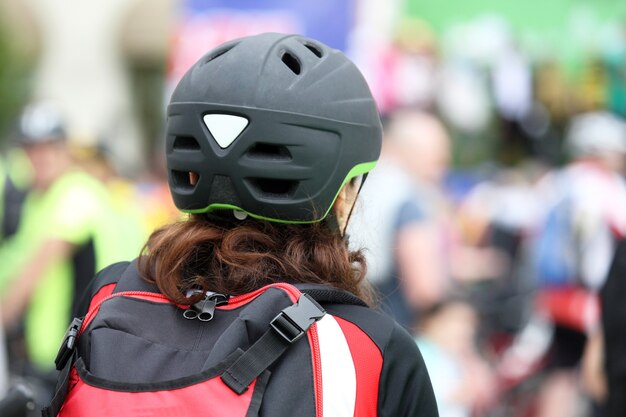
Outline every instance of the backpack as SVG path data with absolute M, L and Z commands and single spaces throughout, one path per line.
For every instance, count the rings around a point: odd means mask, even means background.
M 578 239 L 575 232 L 571 203 L 568 199 L 564 199 L 549 210 L 542 228 L 534 244 L 533 260 L 539 287 L 554 287 L 577 284 L 578 278 L 578 251 L 577 247 Z
M 103 416 L 206 416 L 257 417 L 276 362 L 289 361 L 294 387 L 298 386 L 298 374 L 312 373 L 313 384 L 302 383 L 294 392 L 311 396 L 310 389 L 314 390 L 316 415 L 322 415 L 320 397 L 328 392 L 321 379 L 322 366 L 320 341 L 322 333 L 333 333 L 333 319 L 320 304 L 348 304 L 366 306 L 361 300 L 349 293 L 327 286 L 311 285 L 271 284 L 251 293 L 230 297 L 208 292 L 201 301 L 191 306 L 175 305 L 153 286 L 142 281 L 133 262 L 114 265 L 100 274 L 85 317 L 74 319 L 67 332 L 56 360 L 57 367 L 61 372 L 55 395 L 50 405 L 42 412 L 45 417 Z M 345 365 L 338 361 L 333 366 L 333 389 L 341 399 L 340 373 Z

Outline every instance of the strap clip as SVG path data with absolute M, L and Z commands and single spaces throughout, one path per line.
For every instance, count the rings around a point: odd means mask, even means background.
M 274 318 L 270 324 L 273 329 L 284 339 L 291 344 L 300 339 L 312 325 L 316 321 L 322 318 L 326 312 L 310 295 L 303 293 L 299 298 L 297 303 L 284 309 Z
M 79 332 L 82 326 L 83 318 L 74 318 L 71 323 L 66 332 L 64 336 L 63 341 L 55 359 L 56 370 L 62 370 L 71 356 L 74 351 Z
M 207 295 L 201 300 L 191 306 L 183 312 L 183 317 L 190 320 L 197 319 L 204 322 L 211 321 L 215 313 L 216 306 L 224 305 L 228 303 L 228 297 L 222 294 L 214 293 L 207 293 Z

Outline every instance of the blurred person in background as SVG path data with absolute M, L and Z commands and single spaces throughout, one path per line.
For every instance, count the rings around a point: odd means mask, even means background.
M 122 227 L 109 192 L 99 180 L 77 168 L 70 154 L 63 119 L 52 103 L 38 103 L 27 107 L 21 117 L 17 142 L 27 156 L 33 169 L 31 191 L 26 199 L 21 221 L 13 239 L 0 249 L 0 261 L 3 267 L 0 273 L 0 304 L 4 328 L 19 341 L 23 336 L 25 352 L 12 351 L 12 371 L 19 375 L 32 376 L 42 384 L 39 401 L 45 402 L 55 383 L 54 360 L 74 308 L 79 304 L 79 298 L 96 271 L 107 264 L 129 258 L 140 251 L 142 239 L 135 236 L 137 226 L 130 228 L 127 221 Z
M 410 327 L 414 324 L 415 316 L 444 299 L 455 288 L 463 286 L 462 281 L 498 276 L 502 258 L 489 249 L 478 249 L 463 245 L 453 222 L 452 208 L 443 188 L 443 180 L 449 165 L 451 147 L 449 137 L 442 123 L 434 116 L 417 110 L 405 109 L 392 114 L 388 125 L 381 161 L 362 190 L 363 205 L 356 208 L 350 230 L 351 243 L 367 248 L 368 263 L 372 266 L 367 276 L 378 290 L 385 308 L 403 325 Z
M 164 153 L 165 145 L 163 145 L 154 150 L 150 160 L 149 169 L 136 185 L 136 190 L 143 215 L 143 221 L 146 223 L 148 230 L 152 231 L 172 222 L 181 219 L 181 214 L 178 210 L 175 205 L 168 187 L 166 166 L 164 162 L 166 158 Z
M 596 112 L 579 115 L 571 121 L 565 142 L 572 157 L 572 163 L 550 173 L 537 186 L 544 212 L 542 223 L 533 239 L 533 263 L 539 291 L 536 307 L 553 319 L 555 330 L 548 360 L 548 368 L 551 372 L 542 391 L 540 415 L 551 416 L 558 410 L 559 415 L 572 416 L 576 405 L 580 403 L 576 370 L 580 364 L 587 336 L 596 332 L 599 325 L 598 291 L 605 283 L 617 242 L 626 232 L 626 183 L 622 175 L 626 166 L 626 125 L 621 119 L 607 112 Z
M 479 316 L 472 305 L 462 299 L 448 298 L 435 304 L 423 313 L 416 340 L 430 374 L 437 401 L 440 417 L 469 417 L 482 410 L 494 401 L 497 392 L 496 381 L 487 363 L 481 358 L 476 349 L 476 342 Z
M 460 220 L 468 236 L 473 236 L 477 243 L 498 248 L 507 258 L 507 266 L 498 279 L 483 283 L 472 292 L 474 304 L 481 317 L 480 327 L 483 346 L 493 364 L 498 380 L 498 401 L 490 411 L 493 415 L 512 416 L 534 416 L 540 383 L 543 373 L 543 363 L 553 335 L 553 326 L 550 320 L 535 308 L 536 283 L 528 265 L 528 236 L 534 231 L 541 220 L 542 208 L 537 193 L 537 183 L 546 173 L 547 167 L 536 161 L 527 161 L 519 166 L 496 169 L 488 178 L 473 188 L 463 200 L 460 209 Z
M 599 403 L 606 403 L 604 417 L 622 417 L 626 408 L 626 344 L 626 306 L 624 302 L 626 295 L 626 240 L 622 239 L 617 247 L 608 277 L 604 286 L 601 291 L 602 325 L 591 336 L 586 349 L 583 368 L 586 386 L 593 398 Z
M 541 214 L 541 210 L 535 189 L 537 180 L 545 173 L 545 167 L 531 161 L 514 168 L 499 169 L 488 178 L 472 188 L 461 202 L 457 218 L 467 239 L 477 245 L 487 245 L 499 249 L 501 254 L 507 258 L 507 267 L 499 279 L 490 281 L 489 285 L 481 287 L 480 299 L 484 301 L 480 309 L 484 314 L 488 309 L 490 330 L 501 333 L 513 334 L 519 330 L 526 318 L 524 313 L 533 297 L 534 284 L 525 269 L 526 257 L 525 238 L 535 227 Z
M 5 246 L 10 246 L 11 242 L 19 228 L 21 221 L 25 203 L 30 187 L 30 179 L 32 168 L 26 156 L 21 149 L 15 148 L 0 156 L 0 252 Z M 0 401 L 7 392 L 9 385 L 9 370 L 7 352 L 7 341 L 5 335 L 4 328 L 0 328 Z
M 113 154 L 107 145 L 108 141 L 100 139 L 96 146 L 72 146 L 71 153 L 77 163 L 82 169 L 102 182 L 110 193 L 114 209 L 121 222 L 126 222 L 129 230 L 134 232 L 128 237 L 136 240 L 130 246 L 141 246 L 151 232 L 167 224 L 180 219 L 181 215 L 174 204 L 167 182 L 167 175 L 163 161 L 165 157 L 164 152 L 156 151 L 150 169 L 143 173 L 143 177 L 135 181 L 122 176 L 115 167 Z
M 412 106 L 424 109 L 432 109 L 434 102 L 434 98 L 437 85 L 438 61 L 437 40 L 433 29 L 428 22 L 420 18 L 401 18 L 392 41 L 388 47 L 376 60 L 376 65 L 380 66 L 376 73 L 379 77 L 375 84 L 379 86 L 380 91 L 378 93 L 379 108 L 383 111 L 389 111 L 395 108 L 402 108 Z
M 370 173 L 357 201 L 348 228 L 351 248 L 366 248 L 365 253 L 368 262 L 367 279 L 376 287 L 384 307 L 400 324 L 409 329 L 412 324 L 412 313 L 404 293 L 399 286 L 397 266 L 395 256 L 395 240 L 402 225 L 398 225 L 397 221 L 401 208 L 415 198 L 410 175 L 399 162 L 399 153 L 391 136 L 386 125 L 380 160 L 375 169 Z
M 626 241 L 623 230 L 614 230 L 615 240 L 620 240 L 617 244 L 606 280 L 600 291 L 601 325 L 591 328 L 583 357 L 582 372 L 584 387 L 589 394 L 600 407 L 603 413 L 598 415 L 605 417 L 613 417 L 622 416 L 626 407 L 626 359 L 626 328 L 624 324 L 626 320 L 626 311 L 623 300 L 626 295 Z M 626 142 L 626 125 L 621 121 L 622 137 Z M 626 150 L 622 157 L 626 158 Z M 617 162 L 617 168 L 621 168 Z
M 22 149 L 12 149 L 0 158 L 0 244 L 14 236 L 19 226 L 25 201 L 29 190 L 29 185 L 32 168 Z
M 118 174 L 112 162 L 113 155 L 106 145 L 106 141 L 100 140 L 99 145 L 88 147 L 75 147 L 71 149 L 72 155 L 79 166 L 106 186 L 110 196 L 111 205 L 118 220 L 118 227 L 128 231 L 126 238 L 128 247 L 141 247 L 147 238 L 150 231 L 157 229 L 148 222 L 145 216 L 144 206 L 138 184 Z

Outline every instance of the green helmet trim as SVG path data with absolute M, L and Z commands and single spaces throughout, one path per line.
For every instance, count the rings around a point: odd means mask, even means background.
M 372 170 L 376 165 L 378 161 L 372 161 L 359 164 L 355 166 L 350 170 L 345 178 L 327 210 L 322 218 L 311 221 L 300 221 L 279 219 L 267 217 L 255 214 L 245 210 L 237 206 L 230 204 L 214 203 L 204 208 L 198 209 L 180 210 L 186 213 L 193 214 L 209 213 L 218 210 L 235 210 L 240 211 L 255 219 L 278 223 L 289 224 L 310 224 L 319 222 L 323 220 L 327 217 L 335 202 L 341 190 L 351 179 L 364 174 Z

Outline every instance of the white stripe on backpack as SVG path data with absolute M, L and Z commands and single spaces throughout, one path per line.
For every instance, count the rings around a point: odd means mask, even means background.
M 354 417 L 356 394 L 356 373 L 351 353 L 344 334 L 339 325 L 332 315 L 326 314 L 317 324 L 317 329 L 319 341 L 322 372 L 323 412 L 323 417 Z

